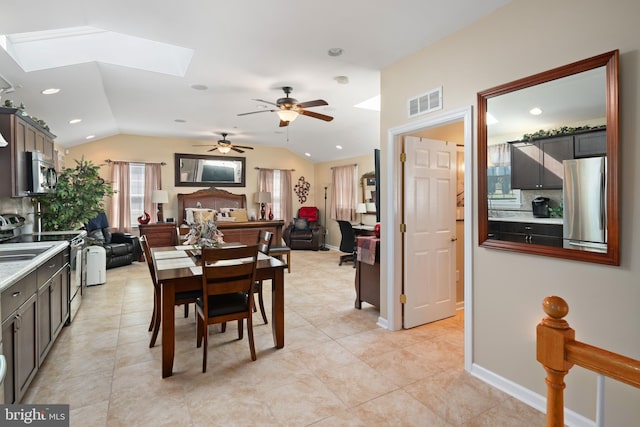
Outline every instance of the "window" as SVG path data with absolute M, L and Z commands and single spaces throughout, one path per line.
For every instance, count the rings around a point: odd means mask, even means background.
M 282 219 L 281 202 L 282 199 L 281 188 L 280 170 L 273 170 L 273 181 L 272 200 L 271 204 L 274 215 L 276 215 L 275 219 Z
M 145 170 L 145 163 L 130 163 L 129 170 L 129 179 L 130 185 L 129 185 L 130 219 L 130 223 L 136 226 L 138 217 L 144 214 L 144 210 Z
M 509 143 L 503 143 L 488 146 L 488 155 L 487 178 L 489 209 L 504 208 L 519 208 L 521 199 L 520 189 L 511 189 L 511 155 Z

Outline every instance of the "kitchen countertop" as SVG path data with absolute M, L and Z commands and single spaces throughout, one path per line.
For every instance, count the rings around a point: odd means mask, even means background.
M 45 260 L 64 250 L 70 244 L 66 241 L 49 241 L 47 242 L 21 243 L 6 243 L 0 245 L 0 255 L 4 252 L 23 249 L 30 249 L 49 248 L 49 249 L 30 260 L 20 261 L 0 262 L 0 293 L 17 281 L 21 279 L 34 270 Z
M 524 222 L 546 224 L 563 225 L 563 218 L 559 218 L 555 217 L 551 218 L 538 218 L 531 216 L 508 216 L 506 217 L 488 217 L 489 221 L 515 222 Z

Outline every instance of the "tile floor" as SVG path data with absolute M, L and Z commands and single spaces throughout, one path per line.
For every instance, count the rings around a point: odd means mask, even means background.
M 377 327 L 378 310 L 365 303 L 362 310 L 354 309 L 354 269 L 348 265 L 337 266 L 338 252 L 293 251 L 292 256 L 292 274 L 285 273 L 286 293 L 286 347 L 274 350 L 270 325 L 264 325 L 258 312 L 255 316 L 254 331 L 258 361 L 251 362 L 247 339 L 238 342 L 236 325 L 231 323 L 224 335 L 213 326 L 210 333 L 208 371 L 201 373 L 202 350 L 195 347 L 195 322 L 192 308 L 189 318 L 183 318 L 183 310 L 177 310 L 176 353 L 173 377 L 161 379 L 161 340 L 150 350 L 148 326 L 152 305 L 152 288 L 147 267 L 143 262 L 107 271 L 107 284 L 88 288 L 81 309 L 73 323 L 64 329 L 24 398 L 22 403 L 69 403 L 71 408 L 71 426 L 463 426 L 545 426 L 544 415 L 466 373 L 463 368 L 463 314 L 414 329 L 392 332 Z M 270 307 L 270 294 L 265 293 L 266 305 Z

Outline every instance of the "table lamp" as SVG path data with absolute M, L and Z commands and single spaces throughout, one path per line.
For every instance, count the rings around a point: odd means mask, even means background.
M 168 203 L 168 192 L 165 190 L 152 190 L 151 198 L 151 202 L 158 204 L 157 219 L 158 222 L 163 222 L 163 212 L 162 203 Z
M 366 204 L 364 203 L 358 203 L 356 207 L 356 211 L 355 212 L 360 214 L 360 225 L 364 225 L 362 221 L 362 214 L 368 213 L 367 212 Z
M 271 193 L 269 192 L 260 192 L 256 193 L 256 203 L 260 204 L 261 208 L 260 212 L 261 214 L 261 220 L 265 220 L 265 204 L 270 203 L 271 203 Z

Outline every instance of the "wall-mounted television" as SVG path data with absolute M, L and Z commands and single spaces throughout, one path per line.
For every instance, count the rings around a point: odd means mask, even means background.
M 375 189 L 376 195 L 375 199 L 376 215 L 376 222 L 380 222 L 380 202 L 381 198 L 380 187 L 380 149 L 374 149 L 374 156 L 375 178 Z

